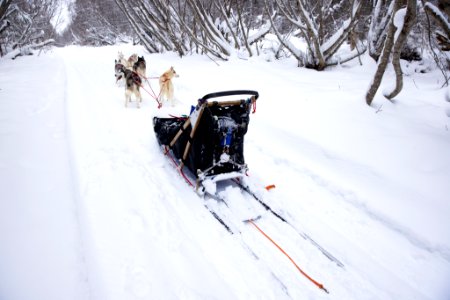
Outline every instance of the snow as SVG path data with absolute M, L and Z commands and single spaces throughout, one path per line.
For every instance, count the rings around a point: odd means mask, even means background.
M 393 21 L 394 26 L 396 27 L 396 31 L 394 37 L 394 44 L 396 40 L 397 42 L 398 37 L 403 29 L 405 18 L 407 10 L 406 8 L 400 8 L 395 14 Z
M 438 71 L 423 74 L 414 72 L 415 65 L 403 63 L 405 74 L 403 90 L 392 103 L 377 95 L 371 108 L 364 103 L 365 88 L 375 72 L 376 65 L 365 56 L 362 66 L 355 62 L 321 72 L 296 67 L 294 59 L 267 63 L 259 57 L 215 63 L 205 56 L 178 57 L 175 53 L 147 54 L 140 46 L 123 45 L 97 48 L 71 46 L 32 56 L 0 60 L 0 299 L 295 299 L 449 299 L 450 257 L 450 160 L 449 103 Z M 231 89 L 251 89 L 259 91 L 256 113 L 252 115 L 245 143 L 245 158 L 250 170 L 248 179 L 272 208 L 283 215 L 292 226 L 281 223 L 250 197 L 244 197 L 237 188 L 228 187 L 221 191 L 229 204 L 229 211 L 214 200 L 203 200 L 184 181 L 160 150 L 153 132 L 152 119 L 154 115 L 187 114 L 200 97 L 208 93 Z M 140 110 L 132 104 L 124 108 L 124 89 L 115 84 L 113 75 L 114 61 L 120 49 L 127 55 L 135 52 L 147 59 L 147 75 L 154 78 L 173 65 L 181 77 L 174 79 L 176 104 L 158 109 L 155 101 L 144 91 Z M 327 295 L 306 279 L 282 253 L 252 226 L 240 221 L 262 215 L 255 223 L 280 245 L 300 267 L 329 290 Z M 239 234 L 231 235 L 204 207 L 205 201 L 218 211 L 222 210 Z M 311 238 L 343 263 L 343 268 L 326 258 L 315 245 L 297 231 Z M 394 80 L 394 72 L 388 69 L 383 85 Z M 153 89 L 158 90 L 157 80 L 150 80 Z M 266 192 L 263 187 L 271 184 L 277 187 Z

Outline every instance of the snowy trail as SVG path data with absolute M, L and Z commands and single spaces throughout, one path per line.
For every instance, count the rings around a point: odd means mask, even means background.
M 13 61 L 3 61 L 0 65 L 0 211 L 0 295 L 1 299 L 83 299 L 89 297 L 89 280 L 84 259 L 83 241 L 77 204 L 77 187 L 74 180 L 72 157 L 67 129 L 66 110 L 66 86 L 64 64 L 58 55 L 43 55 L 37 60 L 32 57 L 26 57 Z M 46 70 L 50 76 L 42 76 L 35 70 Z
M 229 237 L 218 222 L 204 208 L 202 202 L 181 179 L 159 149 L 152 131 L 151 115 L 165 113 L 156 109 L 152 99 L 143 92 L 144 102 L 141 109 L 136 109 L 133 102 L 127 109 L 123 104 L 123 89 L 113 84 L 111 59 L 116 56 L 112 48 L 110 58 L 104 55 L 87 59 L 88 55 L 78 55 L 70 49 L 64 49 L 68 74 L 68 90 L 75 151 L 79 165 L 81 195 L 86 213 L 87 231 L 92 237 L 89 265 L 95 288 L 93 294 L 100 298 L 115 299 L 155 296 L 174 299 L 187 297 L 202 298 L 213 296 L 223 299 L 248 297 L 286 299 L 303 297 L 306 291 L 310 297 L 319 298 L 326 296 L 292 270 L 293 266 L 249 226 L 242 223 L 254 210 L 265 216 L 259 224 L 268 231 L 313 273 L 317 272 L 331 291 L 330 298 L 383 298 L 424 299 L 423 291 L 432 290 L 432 286 L 419 289 L 423 277 L 414 277 L 425 268 L 431 270 L 448 268 L 448 262 L 428 250 L 425 242 L 385 216 L 366 207 L 357 190 L 352 190 L 352 186 L 340 187 L 341 181 L 332 182 L 337 174 L 329 174 L 329 166 L 312 163 L 316 161 L 330 163 L 345 176 L 364 176 L 377 180 L 380 176 L 369 167 L 351 163 L 345 158 L 301 140 L 301 136 L 292 136 L 270 125 L 263 112 L 248 140 L 249 164 L 255 174 L 267 174 L 267 170 L 279 170 L 279 189 L 266 195 L 271 204 L 288 215 L 295 228 L 303 229 L 327 249 L 344 260 L 345 269 L 339 268 L 293 229 L 268 216 L 266 211 L 247 198 L 252 204 L 246 208 L 239 196 L 233 198 L 233 190 L 226 194 L 234 201 L 228 217 L 241 232 L 240 237 Z M 178 86 L 179 95 L 189 95 L 195 87 L 180 80 Z M 302 186 L 297 188 L 298 198 L 282 186 L 295 186 L 302 181 Z M 372 242 L 362 245 L 357 242 L 365 234 L 373 235 Z M 270 146 L 260 148 L 254 141 L 271 140 Z M 281 153 L 290 158 L 289 162 L 281 160 L 273 153 Z M 295 140 L 299 148 L 285 145 L 288 140 Z M 386 244 L 402 245 L 397 249 L 385 249 Z M 188 106 L 191 96 L 179 103 Z M 223 85 L 229 85 L 240 79 L 236 77 Z M 300 150 L 311 157 L 295 155 Z M 265 161 L 264 166 L 258 165 L 256 161 Z M 404 259 L 406 250 L 411 259 Z M 242 268 L 235 268 L 238 260 Z M 359 288 L 348 290 L 348 285 Z M 194 279 L 190 274 L 196 270 Z M 339 219 L 329 217 L 339 215 Z M 76 52 L 85 50 L 76 48 Z
M 256 297 L 284 298 L 284 293 L 267 270 L 260 275 L 260 270 L 251 257 L 228 236 L 204 208 L 201 199 L 181 180 L 158 148 L 152 129 L 148 97 L 139 111 L 131 105 L 127 110 L 123 106 L 123 89 L 115 86 L 110 70 L 105 67 L 106 63 L 96 65 L 91 61 L 84 61 L 85 55 L 78 61 L 76 55 L 64 53 L 68 72 L 72 133 L 79 169 L 81 195 L 86 216 L 86 229 L 92 237 L 90 246 L 88 263 L 94 288 L 92 292 L 96 298 L 115 299 L 149 297 L 176 299 L 188 297 L 201 298 L 218 297 L 222 299 L 240 298 L 253 293 Z M 242 274 L 234 267 L 236 260 L 245 262 L 246 272 Z M 255 291 L 250 282 L 256 280 L 258 286 L 265 287 Z M 96 81 L 96 77 L 108 79 L 103 84 Z M 174 191 L 174 180 L 178 186 Z M 216 245 L 223 245 L 218 250 Z
M 149 55 L 142 48 L 128 45 L 100 48 L 66 47 L 36 58 L 25 57 L 13 63 L 0 61 L 0 168 L 2 196 L 0 202 L 0 271 L 6 266 L 7 272 L 0 273 L 0 299 L 5 293 L 11 299 L 322 299 L 447 299 L 450 262 L 447 213 L 450 208 L 444 200 L 450 190 L 446 182 L 450 159 L 444 154 L 450 141 L 439 113 L 444 106 L 433 103 L 421 109 L 437 93 L 423 82 L 422 98 L 418 96 L 410 78 L 405 79 L 406 88 L 396 106 L 385 105 L 381 114 L 359 104 L 358 94 L 367 80 L 367 68 L 338 68 L 329 72 L 313 72 L 285 64 L 235 59 L 218 65 L 201 56 L 178 58 L 173 53 Z M 254 89 L 260 92 L 256 114 L 252 115 L 245 143 L 245 157 L 250 169 L 249 181 L 260 193 L 266 203 L 290 223 L 283 223 L 249 195 L 234 186 L 223 187 L 227 206 L 212 199 L 202 199 L 187 185 L 160 150 L 153 132 L 153 115 L 186 114 L 198 98 L 208 93 L 228 89 Z M 146 56 L 149 77 L 157 76 L 173 64 L 180 77 L 175 80 L 177 105 L 157 110 L 154 99 L 143 91 L 143 105 L 138 110 L 133 102 L 125 109 L 123 88 L 114 84 L 113 63 L 118 50 Z M 328 295 L 308 281 L 274 245 L 243 219 L 262 216 L 257 222 L 301 267 L 330 291 Z M 224 217 L 236 233 L 231 236 L 204 206 L 206 202 Z M 341 261 L 345 267 L 339 266 L 324 255 L 305 234 Z M 276 189 L 265 191 L 263 187 L 275 183 Z M 151 80 L 153 89 L 158 90 L 157 83 Z

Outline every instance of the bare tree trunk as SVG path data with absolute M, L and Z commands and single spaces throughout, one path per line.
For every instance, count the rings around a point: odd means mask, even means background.
M 377 0 L 373 10 L 371 19 L 371 23 L 368 35 L 369 54 L 376 62 L 381 55 L 386 38 L 390 20 L 394 12 L 394 5 L 395 1 L 392 1 L 387 8 L 384 8 L 387 5 L 386 0 Z M 385 9 L 385 12 L 382 11 Z
M 301 19 L 304 23 L 306 27 L 307 38 L 310 42 L 308 44 L 310 48 L 311 52 L 315 59 L 316 69 L 319 70 L 323 70 L 325 67 L 325 60 L 322 53 L 320 49 L 319 38 L 316 34 L 317 30 L 315 25 L 305 9 L 302 0 L 298 0 L 299 13 Z
M 126 2 L 122 0 L 115 0 L 118 5 L 120 2 L 123 11 L 127 17 L 131 25 L 135 32 L 138 36 L 145 47 L 150 53 L 154 52 L 152 53 L 158 52 L 158 48 L 147 36 L 141 29 L 140 31 L 140 25 L 137 21 L 137 18 L 134 17 L 133 12 L 128 9 L 127 6 L 127 2 Z
M 215 1 L 214 2 L 214 3 L 218 10 L 220 12 L 226 23 L 228 28 L 229 28 L 231 36 L 233 37 L 234 44 L 236 49 L 240 48 L 239 47 L 239 43 L 238 38 L 236 34 L 237 34 L 233 29 L 230 23 L 229 18 L 228 12 L 226 11 L 224 7 L 224 3 L 220 3 L 220 4 Z
M 399 10 L 401 6 L 402 0 L 395 0 L 393 13 L 391 17 L 387 34 L 384 47 L 380 58 L 379 59 L 377 69 L 373 79 L 369 88 L 366 94 L 366 103 L 370 106 L 380 85 L 387 66 L 388 64 L 394 43 L 394 39 L 395 29 L 394 21 L 395 13 Z
M 295 47 L 295 46 L 285 40 L 282 35 L 278 30 L 276 26 L 275 27 L 275 22 L 271 13 L 269 6 L 268 0 L 264 0 L 266 14 L 268 15 L 270 23 L 274 31 L 274 32 L 278 39 L 281 45 L 287 49 L 296 59 L 298 63 L 299 66 L 304 66 L 304 58 L 301 54 Z
M 400 57 L 401 51 L 416 18 L 417 0 L 408 0 L 407 8 L 404 19 L 404 23 L 400 33 L 394 45 L 392 61 L 396 76 L 396 84 L 395 89 L 385 96 L 387 98 L 391 100 L 401 92 L 403 85 L 403 75 L 400 63 Z
M 242 39 L 245 46 L 250 57 L 253 56 L 253 53 L 251 48 L 248 43 L 248 34 L 247 36 L 248 31 L 245 27 L 242 15 L 242 8 L 239 4 L 239 1 L 236 1 L 238 18 L 238 26 L 240 25 L 242 33 Z

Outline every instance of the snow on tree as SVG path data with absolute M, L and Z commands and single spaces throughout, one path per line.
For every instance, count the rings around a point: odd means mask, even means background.
M 149 52 L 176 51 L 181 57 L 189 52 L 194 51 L 206 54 L 225 60 L 236 51 L 245 52 L 250 56 L 255 55 L 257 41 L 270 31 L 270 26 L 260 26 L 257 35 L 250 32 L 259 24 L 256 20 L 256 13 L 258 9 L 255 1 L 220 1 L 186 0 L 170 1 L 156 0 L 152 1 L 144 0 L 115 0 L 117 4 L 124 13 L 145 47 Z
M 51 22 L 57 12 L 57 6 L 58 0 L 32 0 L 24 1 L 0 0 L 0 55 L 6 55 L 8 52 L 12 58 L 22 55 L 32 54 L 32 50 L 39 49 L 54 42 L 55 31 Z
M 357 50 L 344 57 L 336 57 L 335 55 L 345 41 L 349 38 L 350 34 L 357 24 L 362 5 L 360 1 L 354 0 L 350 2 L 330 0 L 314 1 L 299 0 L 295 2 L 284 0 L 277 0 L 272 3 L 265 0 L 265 7 L 275 33 L 279 40 L 297 60 L 300 66 L 321 70 L 331 65 L 350 60 L 360 55 L 362 51 Z M 278 27 L 275 17 L 278 15 L 289 23 L 290 32 L 298 31 L 305 41 L 307 45 L 307 52 L 303 51 L 287 41 L 284 35 Z
M 118 42 L 127 41 L 132 37 L 130 26 L 122 12 L 117 6 L 113 0 L 76 0 L 70 5 L 71 17 L 71 23 L 63 34 L 63 40 L 67 42 L 72 41 L 81 45 L 91 45 L 95 46 L 108 45 L 112 45 Z
M 438 31 L 435 33 L 437 42 L 443 51 L 450 51 L 450 23 L 449 23 L 446 15 L 437 7 L 431 2 L 427 2 L 424 6 L 426 13 L 432 17 L 438 24 L 442 31 Z

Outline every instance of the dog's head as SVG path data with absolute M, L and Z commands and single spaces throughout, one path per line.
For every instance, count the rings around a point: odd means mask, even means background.
M 121 79 L 125 72 L 125 68 L 123 64 L 120 63 L 120 61 L 115 60 L 115 77 L 117 81 Z
M 132 54 L 128 59 L 129 62 L 134 63 L 138 60 L 138 58 L 137 54 Z
M 123 58 L 124 60 L 124 54 L 120 51 L 118 51 L 118 59 L 116 60 L 121 61 Z
M 143 56 L 142 57 L 138 57 L 137 61 L 134 63 L 134 67 L 135 69 L 140 67 L 141 68 L 145 68 L 146 66 L 146 62 Z
M 176 72 L 173 66 L 170 66 L 172 67 L 168 70 L 168 74 L 170 78 L 171 79 L 175 77 L 179 77 L 179 76 Z

